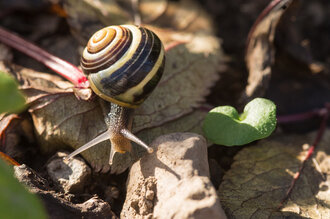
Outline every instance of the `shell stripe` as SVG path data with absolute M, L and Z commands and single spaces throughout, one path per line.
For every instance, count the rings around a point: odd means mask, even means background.
M 130 60 L 130 62 L 125 64 L 122 68 L 113 73 L 109 78 L 104 78 L 101 82 L 104 87 L 107 91 L 111 90 L 111 96 L 118 96 L 115 97 L 128 103 L 140 104 L 147 96 L 147 91 L 151 91 L 149 86 L 154 83 L 157 84 L 162 74 L 157 75 L 158 69 L 163 65 L 163 59 L 159 60 L 159 58 L 165 56 L 162 52 L 162 47 L 161 42 L 157 36 L 147 29 L 141 28 L 142 34 L 142 42 L 147 42 L 139 46 L 137 50 L 134 58 Z M 148 84 L 147 90 L 144 87 Z M 124 72 L 129 72 L 129 74 L 125 74 Z M 151 80 L 150 84 L 147 83 Z M 160 70 L 159 73 L 163 73 Z
M 128 89 L 136 85 L 145 78 L 145 77 L 151 70 L 153 66 L 145 66 L 150 68 L 148 69 L 144 69 L 142 68 L 147 62 L 151 52 L 153 48 L 153 35 L 149 32 L 147 33 L 145 29 L 142 29 L 141 32 L 142 33 L 141 42 L 132 58 L 119 69 L 114 72 L 107 78 L 102 79 L 101 83 L 104 88 L 107 89 L 111 88 L 111 95 L 118 95 L 124 92 Z M 157 60 L 158 56 L 154 58 L 153 63 Z
M 89 64 L 90 65 L 86 64 L 83 66 L 85 72 L 91 74 L 96 73 L 102 70 L 104 70 L 108 68 L 124 55 L 127 51 L 131 42 L 132 39 L 128 39 L 130 40 L 122 41 L 124 42 L 123 45 L 119 45 L 117 49 L 113 52 L 99 60 L 96 60 L 97 62 Z
M 155 74 L 143 87 L 143 91 L 142 93 L 138 95 L 134 95 L 134 102 L 140 104 L 144 101 L 155 88 L 158 83 L 160 80 L 162 76 L 164 69 L 165 62 L 165 58 L 163 58 L 162 63 L 158 70 Z
M 129 101 L 130 100 L 134 99 L 134 92 L 139 91 L 147 86 L 148 82 L 154 83 L 158 83 L 162 75 L 165 61 L 164 54 L 164 50 L 162 46 L 161 51 L 161 52 L 156 63 L 155 63 L 154 67 L 148 76 L 148 77 L 143 80 L 140 84 L 135 87 L 132 88 L 123 94 L 114 98 L 107 95 L 102 92 L 96 87 L 94 83 L 90 84 L 93 91 L 96 93 L 103 99 L 121 106 L 131 108 L 137 108 L 147 97 L 148 96 L 143 96 L 144 92 L 137 96 L 135 97 L 138 97 L 137 102 Z M 123 99 L 127 100 L 124 102 L 121 100 Z M 155 88 L 153 87 L 151 90 Z
M 125 38 L 125 35 L 124 35 L 126 32 L 125 27 L 124 29 L 120 26 L 113 26 L 102 29 L 102 30 L 107 31 L 108 28 L 114 29 L 116 32 L 116 37 L 114 38 L 113 39 L 109 45 L 110 46 L 105 47 L 97 53 L 90 53 L 87 46 L 86 48 L 85 48 L 83 53 L 83 57 L 85 60 L 89 60 L 89 61 L 98 59 L 100 56 L 102 57 L 112 50 L 114 46 L 116 46 L 121 39 Z M 101 40 L 103 42 L 107 40 Z M 93 46 L 93 43 L 91 43 L 91 46 Z M 95 36 L 93 35 L 91 39 L 90 40 Z
M 88 77 L 92 83 L 101 85 L 102 87 L 101 80 L 105 78 L 109 78 L 111 74 L 119 69 L 123 66 L 130 60 L 131 60 L 137 49 L 140 44 L 142 36 L 141 32 L 138 27 L 130 25 L 127 25 L 128 30 L 129 29 L 132 33 L 133 39 L 131 40 L 131 44 L 127 51 L 117 61 L 107 68 L 100 71 L 94 74 L 90 74 Z M 105 89 L 101 88 L 100 89 L 101 91 L 108 95 L 112 95 L 110 93 L 105 91 Z M 124 28 L 126 25 L 123 25 Z
M 165 60 L 164 55 L 164 51 L 163 47 L 161 47 L 160 52 L 157 58 L 157 60 L 153 66 L 151 70 L 141 82 L 135 86 L 129 89 L 124 93 L 122 94 L 117 96 L 118 99 L 125 100 L 126 103 L 131 103 L 138 106 L 140 104 L 148 97 L 150 93 L 155 87 L 154 85 L 151 90 L 151 85 L 154 83 L 158 83 L 162 75 Z
M 102 61 L 109 57 L 111 55 L 116 55 L 116 54 L 118 51 L 118 49 L 122 49 L 123 45 L 127 44 L 127 40 L 128 42 L 132 37 L 131 38 L 131 33 L 129 30 L 123 29 L 121 26 L 120 28 L 120 32 L 116 32 L 116 35 L 119 35 L 118 38 L 114 38 L 114 40 L 108 44 L 104 46 L 102 50 L 100 50 L 98 54 L 90 52 L 90 50 L 87 50 L 87 54 L 88 52 L 90 56 L 89 59 L 85 57 L 82 57 L 82 60 L 85 61 L 87 65 L 92 65 L 101 61 L 102 59 Z
M 96 73 L 101 70 L 103 70 L 109 67 L 110 66 L 123 56 L 127 50 L 128 50 L 132 40 L 131 33 L 129 30 L 123 29 L 122 39 L 118 39 L 117 44 L 108 46 L 112 48 L 111 49 L 110 51 L 109 48 L 104 48 L 104 50 L 108 50 L 108 53 L 103 54 L 98 57 L 96 57 L 92 60 L 90 60 L 83 58 L 81 59 L 82 66 L 85 72 L 86 73 L 90 74 L 91 73 Z
M 106 33 L 104 29 L 102 30 L 101 30 L 103 35 L 102 36 L 101 40 L 97 41 L 99 42 L 94 42 L 94 39 L 92 39 L 88 42 L 87 49 L 89 53 L 94 54 L 99 52 L 105 48 L 109 46 L 113 39 L 114 38 L 116 37 L 117 33 L 118 32 L 114 31 L 115 35 L 111 37 L 109 31 L 106 31 Z
M 84 71 L 88 76 L 91 87 L 95 93 L 105 100 L 112 102 L 125 107 L 135 108 L 141 104 L 149 95 L 158 83 L 163 73 L 165 60 L 163 47 L 159 38 L 151 31 L 145 28 L 132 25 L 124 25 L 120 26 L 112 26 L 104 28 L 109 34 L 100 33 L 93 38 L 89 48 L 93 51 L 97 50 L 97 53 L 92 53 L 85 49 L 81 60 L 81 64 Z M 100 43 L 103 40 L 106 48 L 99 50 L 98 48 L 94 49 L 92 46 Z M 111 36 L 107 39 L 102 39 L 103 35 L 104 37 Z

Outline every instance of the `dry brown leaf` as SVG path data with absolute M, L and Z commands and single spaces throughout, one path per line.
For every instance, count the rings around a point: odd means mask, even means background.
M 222 204 L 229 218 L 281 218 L 285 217 L 314 218 L 330 218 L 330 191 L 329 187 L 330 183 L 330 172 L 329 168 L 330 158 L 330 128 L 325 133 L 312 158 L 306 164 L 302 174 L 295 186 L 287 202 L 281 210 L 277 210 L 285 196 L 288 189 L 294 177 L 307 153 L 308 148 L 305 147 L 315 139 L 316 131 L 307 135 L 278 135 L 241 150 L 235 157 L 231 169 L 226 173 L 220 186 L 218 192 Z
M 68 16 L 67 20 L 71 27 L 73 33 L 76 39 L 78 39 L 81 44 L 86 44 L 92 33 L 93 33 L 105 26 L 111 25 L 115 25 L 128 23 L 131 19 L 130 15 L 127 11 L 122 9 L 114 0 L 105 1 L 81 0 L 64 0 L 64 8 L 67 12 Z
M 30 151 L 31 153 L 31 147 L 28 146 L 34 142 L 33 128 L 32 124 L 30 120 L 23 116 L 19 116 L 15 114 L 8 114 L 10 115 L 0 114 L 0 152 L 4 153 L 10 157 L 15 159 L 21 162 L 25 162 L 26 154 Z
M 191 113 L 180 118 L 180 119 L 169 122 L 161 126 L 150 129 L 146 129 L 139 132 L 138 131 L 138 136 L 148 142 L 152 142 L 155 138 L 156 137 L 163 135 L 169 134 L 173 132 L 189 132 L 196 133 L 202 135 L 203 135 L 202 126 L 202 124 L 207 113 L 207 111 L 206 110 L 196 109 Z M 142 152 L 140 148 L 136 148 L 140 153 Z
M 246 64 L 249 72 L 248 83 L 244 92 L 242 96 L 242 101 L 245 102 L 259 96 L 263 96 L 268 86 L 269 81 L 271 76 L 271 66 L 274 61 L 274 56 L 275 50 L 273 47 L 273 43 L 275 35 L 275 31 L 278 23 L 286 8 L 290 5 L 293 0 L 286 0 L 282 1 L 274 0 L 268 6 L 259 17 L 252 28 L 249 34 L 248 38 L 246 54 Z M 272 3 L 276 3 L 275 7 L 272 8 Z
M 73 30 L 76 38 L 83 44 L 85 44 L 91 35 L 93 33 L 105 26 L 125 24 L 130 23 L 134 23 L 133 19 L 135 15 L 134 13 L 138 13 L 144 23 L 152 22 L 165 12 L 168 2 L 165 0 L 155 0 L 137 1 L 139 4 L 139 12 L 134 12 L 132 5 L 132 1 L 114 0 L 101 0 L 97 1 L 87 0 L 64 0 L 64 7 L 68 15 L 68 21 Z
M 209 92 L 209 88 L 218 80 L 219 76 L 217 71 L 219 66 L 223 64 L 223 59 L 224 55 L 221 52 L 218 38 L 206 35 L 195 35 L 184 33 L 174 33 L 166 32 L 167 37 L 171 36 L 173 40 L 180 39 L 190 43 L 179 45 L 168 51 L 166 55 L 166 61 L 164 74 L 159 84 L 155 90 L 140 108 L 137 109 L 135 115 L 134 130 L 139 131 L 145 128 L 158 126 L 166 122 L 180 117 L 193 111 L 193 109 L 199 107 L 204 100 L 204 98 Z M 165 34 L 159 32 L 161 38 Z
M 132 131 L 136 132 L 148 129 L 149 133 L 143 135 L 149 139 L 144 141 L 148 143 L 162 132 L 166 133 L 189 130 L 191 126 L 186 118 L 180 121 L 175 121 L 175 125 L 169 125 L 170 128 L 160 126 L 191 113 L 200 106 L 209 91 L 209 87 L 218 79 L 218 68 L 221 64 L 223 55 L 220 50 L 218 38 L 207 35 L 195 35 L 184 33 L 176 33 L 166 32 L 173 42 L 177 39 L 182 39 L 190 43 L 180 44 L 168 50 L 164 75 L 158 87 L 138 110 L 137 108 Z M 69 146 L 74 150 L 106 130 L 102 111 L 96 98 L 89 101 L 78 100 L 74 94 L 74 90 L 72 84 L 57 77 L 14 66 L 7 68 L 3 67 L 3 71 L 9 71 L 17 77 L 23 91 L 27 95 L 31 113 L 39 140 L 45 151 L 53 151 Z M 110 142 L 104 142 L 99 145 L 86 151 L 82 154 L 96 171 L 109 171 L 108 163 L 110 146 Z M 114 162 L 116 166 L 111 167 L 113 172 L 122 172 L 130 165 L 131 159 L 126 156 L 118 156 L 119 162 Z M 152 133 L 151 127 L 160 127 Z M 195 123 L 194 117 L 186 117 L 192 119 L 191 123 Z M 177 125 L 181 121 L 183 125 Z
M 111 25 L 117 25 L 131 23 L 135 23 L 134 18 L 136 14 L 132 8 L 132 2 L 130 1 L 101 0 L 97 1 L 85 0 L 64 0 L 64 7 L 67 12 L 68 16 L 67 20 L 71 27 L 75 37 L 83 45 L 85 45 L 92 34 L 103 27 Z M 177 2 L 162 0 L 143 0 L 138 1 L 140 14 L 142 21 L 142 25 L 152 24 L 154 26 L 193 33 L 204 33 L 213 34 L 214 30 L 211 18 L 196 1 L 188 0 L 181 0 Z
M 144 23 L 150 23 L 154 21 L 165 12 L 168 6 L 168 0 L 152 0 L 154 1 L 146 0 L 141 0 L 136 2 L 140 3 L 139 4 L 139 11 L 141 15 L 142 21 Z
M 7 153 L 6 148 L 11 147 L 11 145 L 15 144 L 19 141 L 18 140 L 15 135 L 13 140 L 12 138 L 11 140 L 11 136 L 8 140 L 8 132 L 11 131 L 12 127 L 18 124 L 21 119 L 20 119 L 18 115 L 14 114 L 7 115 L 3 114 L 0 114 L 0 151 L 3 152 Z
M 214 29 L 212 21 L 210 17 L 196 1 L 188 0 L 179 0 L 181 1 L 174 2 L 170 1 L 166 10 L 163 15 L 158 18 L 153 24 L 153 25 L 172 29 L 180 31 L 184 31 L 194 33 L 202 32 L 207 33 L 214 33 Z
M 158 15 L 155 24 L 159 25 L 162 21 L 171 19 L 173 28 L 169 29 L 150 27 L 159 35 L 167 49 L 165 71 L 159 85 L 146 101 L 136 110 L 134 119 L 133 132 L 138 132 L 142 139 L 148 143 L 162 133 L 179 132 L 189 131 L 194 126 L 200 134 L 200 123 L 205 113 L 196 110 L 204 101 L 205 96 L 209 93 L 210 87 L 218 80 L 220 70 L 223 66 L 225 61 L 224 55 L 221 50 L 220 40 L 212 34 L 211 21 L 198 5 L 189 0 L 166 4 L 166 10 Z M 12 66 L 6 71 L 15 74 L 20 82 L 22 90 L 27 94 L 30 105 L 30 111 L 35 125 L 36 133 L 42 146 L 45 151 L 54 151 L 69 146 L 74 150 L 103 132 L 107 129 L 99 102 L 98 97 L 89 100 L 88 89 L 82 92 L 74 89 L 71 84 L 57 77 Z M 116 1 L 94 1 L 86 0 L 77 2 L 76 0 L 66 0 L 65 7 L 69 15 L 69 22 L 75 32 L 79 34 L 78 39 L 82 42 L 88 39 L 92 31 L 103 26 L 113 24 L 128 23 L 132 16 L 127 14 L 116 15 L 125 8 Z M 82 153 L 82 155 L 96 171 L 106 171 L 110 168 L 108 164 L 110 147 L 110 142 L 106 141 Z M 112 172 L 123 172 L 130 164 L 132 159 L 136 159 L 135 155 L 124 154 L 114 158 L 114 166 L 110 167 Z M 147 4 L 156 4 L 160 7 L 165 7 L 163 1 L 151 1 Z M 184 24 L 178 22 L 184 13 L 188 22 Z M 173 29 L 184 29 L 185 31 L 173 31 Z M 138 155 L 143 151 L 136 150 Z M 197 31 L 196 27 L 203 27 Z M 141 6 L 147 3 L 142 1 Z
M 21 90 L 25 93 L 34 124 L 35 132 L 43 151 L 48 152 L 52 152 L 68 146 L 75 148 L 80 146 L 89 140 L 97 136 L 101 131 L 106 129 L 103 119 L 101 110 L 95 102 L 78 100 L 73 91 L 73 85 L 57 76 L 38 72 L 28 69 L 11 65 L 7 69 L 4 64 L 0 63 L 0 70 L 13 74 L 17 79 L 21 86 Z M 107 159 L 110 149 L 108 144 L 105 142 L 100 145 L 85 152 L 83 155 L 90 163 L 96 171 L 100 171 L 105 167 L 104 171 L 110 170 L 108 166 L 103 166 L 102 162 Z M 96 155 L 99 152 L 104 153 L 104 157 Z

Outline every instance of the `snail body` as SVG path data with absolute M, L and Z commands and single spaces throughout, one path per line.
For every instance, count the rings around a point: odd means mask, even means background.
M 68 156 L 68 159 L 104 140 L 110 139 L 111 143 L 111 150 L 109 163 L 111 164 L 114 153 L 117 152 L 123 153 L 127 151 L 131 151 L 131 140 L 147 149 L 149 153 L 153 150 L 134 135 L 131 131 L 134 109 L 141 105 L 154 89 L 158 83 L 163 73 L 165 60 L 163 46 L 156 34 L 146 28 L 133 25 L 121 25 L 119 26 L 110 26 L 97 31 L 90 39 L 83 53 L 81 60 L 81 66 L 84 72 L 87 76 L 92 89 L 98 96 L 111 104 L 110 108 L 110 112 L 107 113 L 108 127 L 107 131 L 81 147 Z

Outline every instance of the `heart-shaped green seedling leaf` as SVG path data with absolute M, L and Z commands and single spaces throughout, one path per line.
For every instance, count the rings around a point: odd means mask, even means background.
M 262 98 L 256 98 L 246 105 L 243 113 L 239 115 L 235 108 L 228 106 L 222 106 L 212 109 L 206 116 L 203 126 L 204 133 L 207 138 L 214 143 L 228 146 L 243 145 L 262 138 L 268 137 L 274 130 L 276 126 L 276 106 L 272 101 Z
M 13 78 L 6 74 L 0 71 L 0 113 L 7 112 L 18 112 L 24 109 L 25 105 L 25 99 L 22 94 L 18 89 L 18 86 L 16 82 Z

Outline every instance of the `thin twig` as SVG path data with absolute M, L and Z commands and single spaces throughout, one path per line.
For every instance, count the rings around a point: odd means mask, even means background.
M 0 42 L 1 42 L 29 56 L 42 63 L 46 66 L 62 76 L 72 82 L 76 87 L 81 88 L 86 88 L 90 86 L 86 77 L 81 70 L 72 64 L 57 57 L 49 53 L 35 45 L 31 43 L 1 27 L 0 28 Z
M 134 24 L 139 25 L 141 25 L 141 21 L 142 23 L 139 7 L 139 0 L 131 0 L 132 6 L 134 17 Z

